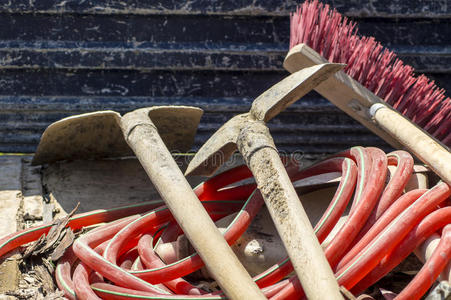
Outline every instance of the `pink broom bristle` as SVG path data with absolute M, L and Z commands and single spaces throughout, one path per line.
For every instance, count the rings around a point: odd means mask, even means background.
M 343 16 L 334 9 L 315 0 L 308 0 L 297 8 L 296 12 L 291 14 L 290 31 L 290 48 L 302 43 L 307 45 L 319 53 L 330 62 L 347 64 L 345 72 L 419 126 L 447 146 L 451 148 L 451 99 L 444 96 L 445 91 L 437 87 L 433 81 L 423 75 L 415 76 L 413 67 L 405 64 L 399 59 L 395 53 L 385 48 L 372 37 L 365 37 L 358 35 L 356 23 Z

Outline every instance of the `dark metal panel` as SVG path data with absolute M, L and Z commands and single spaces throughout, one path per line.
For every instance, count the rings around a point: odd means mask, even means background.
M 139 107 L 167 104 L 181 104 L 194 103 L 205 111 L 195 141 L 194 149 L 198 149 L 203 142 L 222 124 L 236 114 L 250 109 L 251 99 L 243 98 L 156 98 L 134 97 L 130 98 L 120 97 L 105 98 L 73 97 L 0 97 L 0 106 L 4 109 L 0 113 L 0 139 L 7 142 L 0 145 L 19 152 L 32 152 L 42 132 L 46 126 L 55 120 L 74 114 L 108 108 L 124 113 L 130 110 L 130 106 Z M 379 146 L 388 149 L 382 141 L 372 135 L 362 126 L 342 113 L 334 106 L 325 100 L 314 95 L 310 95 L 292 106 L 285 112 L 273 119 L 269 124 L 270 130 L 274 134 L 277 146 L 283 151 L 300 152 L 310 157 L 328 153 L 336 152 L 354 144 Z
M 293 0 L 282 1 L 278 0 L 231 0 L 225 1 L 197 0 L 182 1 L 176 0 L 145 1 L 139 0 L 108 0 L 102 1 L 90 0 L 82 1 L 48 0 L 33 1 L 25 0 L 15 0 L 0 4 L 0 11 L 27 13 L 42 13 L 57 14 L 65 12 L 96 14 L 142 14 L 146 15 L 177 14 L 209 14 L 244 15 L 248 16 L 259 15 L 268 15 L 273 16 L 286 15 L 295 8 L 299 1 Z M 332 5 L 343 13 L 352 16 L 403 17 L 429 17 L 433 18 L 451 16 L 451 2 L 447 0 L 377 0 L 373 1 L 363 0 L 325 0 L 321 2 Z
M 126 96 L 171 97 L 255 97 L 288 74 L 284 71 L 266 72 L 251 72 L 231 71 L 227 72 L 210 70 L 206 71 L 177 71 L 167 70 L 144 72 L 137 70 L 91 70 L 29 69 L 2 69 L 0 73 L 0 95 L 10 95 L 69 96 Z
M 0 117 L 0 152 L 33 152 L 45 127 L 63 117 L 90 111 L 110 109 L 123 113 L 139 107 L 154 105 L 196 105 L 205 110 L 195 142 L 195 150 L 222 124 L 235 114 L 248 110 L 252 99 L 288 74 L 281 67 L 288 47 L 289 35 L 289 12 L 295 8 L 297 1 L 264 0 L 224 1 L 197 0 L 185 1 L 164 0 L 160 1 L 93 1 L 39 1 L 17 0 L 0 3 Z M 340 11 L 358 20 L 361 34 L 374 36 L 385 45 L 398 52 L 401 58 L 422 72 L 426 72 L 444 88 L 451 89 L 451 4 L 449 0 L 441 1 L 424 0 L 402 1 L 385 0 L 369 1 L 326 0 Z M 390 150 L 385 143 L 315 93 L 311 93 L 269 123 L 277 145 L 281 150 L 302 152 L 311 157 L 339 151 L 353 145 L 374 145 Z
M 139 15 L 99 15 L 61 14 L 57 15 L 39 14 L 14 14 L 0 13 L 0 41 L 8 41 L 7 47 L 30 47 L 34 45 L 38 48 L 116 48 L 143 49 L 147 48 L 178 49 L 227 49 L 235 47 L 236 50 L 259 49 L 264 51 L 268 48 L 282 50 L 287 47 L 289 39 L 289 16 L 276 17 L 260 16 L 245 17 L 241 16 L 177 15 L 157 15 L 153 16 Z M 415 45 L 436 46 L 450 45 L 451 28 L 449 19 L 410 19 L 356 18 L 361 34 L 373 36 L 387 46 Z
M 235 50 L 231 49 L 190 49 L 190 51 L 183 50 L 153 49 L 131 49 L 119 50 L 112 48 L 105 49 L 91 48 L 50 48 L 25 48 L 0 48 L 0 69 L 77 69 L 100 70 L 116 69 L 125 70 L 138 70 L 145 71 L 170 69 L 174 71 L 187 70 L 211 70 L 213 65 L 216 71 L 228 70 L 253 71 L 273 71 L 280 70 L 286 50 L 258 49 Z M 419 49 L 409 46 L 407 47 L 391 47 L 405 63 L 412 65 L 419 72 L 426 73 L 451 72 L 451 47 L 430 47 L 426 49 Z
M 137 96 L 158 97 L 205 97 L 210 98 L 239 97 L 254 98 L 289 73 L 282 71 L 248 72 L 238 71 L 194 71 L 190 70 L 182 71 L 162 70 L 145 72 L 138 70 L 99 70 L 83 69 L 77 70 L 45 69 L 0 69 L 0 96 L 14 95 L 41 96 L 124 96 L 133 97 Z M 436 80 L 443 88 L 451 90 L 451 74 L 447 73 L 427 74 Z
M 84 43 L 96 43 L 96 47 L 115 46 L 123 46 L 119 43 L 127 43 L 134 48 L 138 48 L 155 43 L 173 43 L 173 48 L 180 49 L 185 43 L 212 44 L 215 49 L 226 43 L 245 42 L 249 45 L 260 43 L 277 43 L 279 38 L 287 42 L 289 38 L 288 17 L 251 17 L 231 16 L 185 15 L 176 16 L 172 15 L 99 15 L 61 14 L 57 15 L 41 14 L 11 14 L 1 13 L 0 18 L 0 25 L 4 30 L 0 31 L 0 40 L 41 41 L 78 41 Z M 192 46 L 188 44 L 188 48 Z
M 287 17 L 253 17 L 197 16 L 128 16 L 124 15 L 116 16 L 65 14 L 55 16 L 51 15 L 3 14 L 0 18 L 0 27 L 4 29 L 0 33 L 0 69 L 12 68 L 39 69 L 43 68 L 66 69 L 118 69 L 147 71 L 152 70 L 212 70 L 255 71 L 280 70 L 287 49 L 289 34 L 288 29 L 289 25 Z M 451 59 L 451 28 L 449 20 L 417 19 L 413 20 L 371 18 L 358 20 L 361 34 L 374 36 L 386 46 L 396 51 L 402 59 L 411 64 L 421 72 L 431 73 L 442 72 L 449 72 Z
M 174 71 L 183 70 L 211 70 L 213 65 L 215 70 L 240 70 L 245 71 L 280 70 L 283 60 L 283 56 L 286 51 L 253 49 L 240 50 L 230 49 L 192 49 L 188 51 L 181 49 L 146 48 L 142 49 L 126 49 L 120 50 L 113 48 L 102 49 L 96 48 L 27 48 L 0 48 L 0 69 L 16 68 L 37 69 L 45 68 L 60 69 L 92 69 L 105 70 L 109 69 L 138 70 L 145 71 L 170 69 Z

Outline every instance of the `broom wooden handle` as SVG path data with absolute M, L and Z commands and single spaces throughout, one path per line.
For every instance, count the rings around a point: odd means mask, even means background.
M 382 102 L 382 100 L 352 78 L 342 71 L 338 71 L 320 84 L 315 89 L 318 93 L 330 101 L 340 109 L 347 114 L 384 140 L 389 144 L 396 149 L 402 149 L 402 144 L 376 125 L 371 119 L 368 114 L 368 110 L 372 104 Z M 292 73 L 311 66 L 319 64 L 328 63 L 328 61 L 311 48 L 304 44 L 299 44 L 291 49 L 285 58 L 283 66 L 288 71 Z
M 377 125 L 387 132 L 397 140 L 399 141 L 416 156 L 425 163 L 445 182 L 449 185 L 451 185 L 451 153 L 448 151 L 439 143 L 433 139 L 427 134 L 396 111 L 387 107 L 385 104 L 379 103 L 371 106 L 370 113 Z
M 316 91 L 360 123 L 383 139 L 396 149 L 406 149 L 414 154 L 440 176 L 444 182 L 451 185 L 451 153 L 441 144 L 424 131 L 398 113 L 392 110 L 385 102 L 344 72 L 340 70 L 315 88 Z M 327 63 L 327 60 L 311 48 L 304 44 L 299 44 L 291 49 L 287 55 L 284 62 L 284 68 L 290 72 L 295 72 L 301 69 L 317 64 Z M 380 116 L 373 119 L 369 112 L 370 108 L 375 104 L 379 104 L 387 109 L 382 110 Z M 393 116 L 391 120 L 387 115 Z

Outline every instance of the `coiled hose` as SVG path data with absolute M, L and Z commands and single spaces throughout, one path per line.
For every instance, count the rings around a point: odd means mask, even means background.
M 427 291 L 451 257 L 451 208 L 443 204 L 451 195 L 451 188 L 442 181 L 429 190 L 421 189 L 402 193 L 413 171 L 413 158 L 405 151 L 396 151 L 387 155 L 377 148 L 353 147 L 301 171 L 295 163 L 286 168 L 290 177 L 294 181 L 325 173 L 338 172 L 342 174 L 338 187 L 328 207 L 314 228 L 320 242 L 324 241 L 337 223 L 352 198 L 351 208 L 346 221 L 325 248 L 325 254 L 335 272 L 339 284 L 356 293 L 360 293 L 390 271 L 432 234 L 441 233 L 442 239 L 434 253 L 414 279 L 399 295 L 398 299 L 418 299 Z M 167 265 L 154 251 L 156 246 L 162 239 L 166 242 L 175 240 L 182 232 L 162 200 L 79 214 L 70 218 L 68 225 L 74 232 L 91 225 L 100 225 L 80 236 L 57 263 L 55 278 L 58 286 L 68 299 L 222 299 L 226 296 L 219 291 L 211 293 L 193 285 L 182 278 L 204 267 L 203 262 L 196 253 Z M 223 234 L 228 244 L 233 245 L 246 230 L 264 203 L 254 183 L 230 186 L 253 176 L 246 166 L 239 166 L 213 177 L 195 188 L 195 193 L 214 221 L 234 213 L 238 213 Z M 253 279 L 267 298 L 274 299 L 299 299 L 303 297 L 302 287 L 295 276 L 287 278 L 294 269 L 287 257 Z M 0 257 L 11 251 L 37 239 L 51 229 L 51 223 L 27 229 L 0 239 Z M 386 185 L 387 165 L 397 166 L 394 174 Z

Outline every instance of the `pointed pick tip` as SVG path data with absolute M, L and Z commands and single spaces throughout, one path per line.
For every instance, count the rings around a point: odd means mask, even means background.
M 248 119 L 250 114 L 246 113 L 235 116 L 229 120 L 211 136 L 197 152 L 189 164 L 185 172 L 185 176 L 190 175 L 201 175 L 210 176 L 222 166 L 232 155 L 237 149 L 237 140 L 240 130 Z
M 235 142 L 228 142 L 220 144 L 210 143 L 207 142 L 194 156 L 188 165 L 185 172 L 185 176 L 193 175 L 204 176 L 210 176 L 214 174 L 232 155 L 235 151 L 237 147 Z
M 203 174 L 198 174 L 198 172 L 197 172 L 202 161 L 199 159 L 202 154 L 198 154 L 200 153 L 198 150 L 192 158 L 187 167 L 184 173 L 186 175 L 184 176 L 193 175 L 201 175 Z
M 206 151 L 201 151 L 195 154 L 195 155 L 188 165 L 184 174 L 186 176 L 210 176 L 222 165 L 220 164 L 218 165 L 215 160 L 210 158 L 216 156 L 216 153 L 214 153 L 210 156 L 206 157 Z

